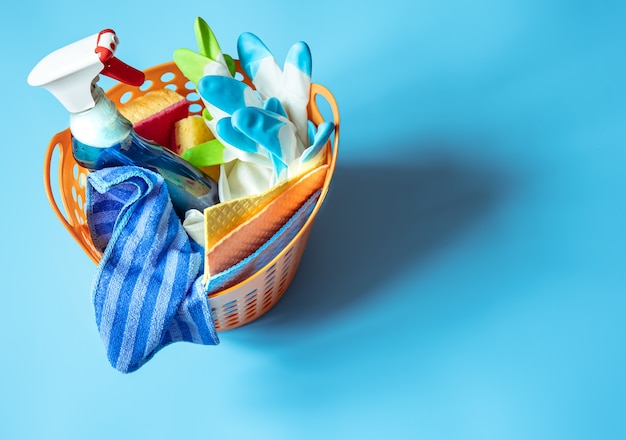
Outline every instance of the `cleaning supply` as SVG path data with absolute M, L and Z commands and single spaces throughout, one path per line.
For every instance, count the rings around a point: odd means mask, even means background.
M 259 194 L 287 179 L 310 171 L 322 162 L 325 146 L 334 128 L 333 123 L 325 122 L 316 125 L 308 119 L 308 109 L 311 87 L 311 51 L 305 42 L 294 43 L 288 52 L 283 68 L 278 65 L 269 50 L 258 37 L 250 33 L 241 33 L 237 45 L 240 66 L 247 77 L 235 77 L 227 60 L 231 58 L 222 53 L 214 34 L 203 19 L 197 18 L 195 24 L 198 53 L 188 49 L 177 49 L 174 53 L 174 61 L 186 77 L 194 84 L 205 106 L 203 114 L 206 124 L 215 135 L 215 139 L 188 149 L 182 156 L 197 166 L 220 165 L 219 188 L 221 202 Z
M 88 225 L 94 244 L 103 252 L 92 288 L 96 322 L 111 366 L 122 372 L 130 372 L 139 368 L 162 348 L 173 342 L 184 341 L 207 345 L 215 345 L 219 343 L 207 295 L 202 280 L 202 251 L 186 234 L 173 210 L 162 176 L 140 167 L 121 166 L 91 172 L 87 178 L 86 195 Z
M 238 161 L 231 164 L 225 163 L 220 173 L 220 200 L 225 203 L 228 199 L 257 194 L 289 178 L 306 172 L 318 165 L 323 159 L 323 148 L 335 127 L 331 122 L 322 122 L 318 127 L 305 118 L 306 136 L 298 135 L 298 127 L 291 120 L 281 100 L 272 96 L 265 98 L 243 82 L 231 77 L 215 75 L 206 75 L 199 80 L 197 89 L 212 119 L 209 126 L 226 151 L 231 151 Z M 307 100 L 302 108 L 306 111 Z M 304 145 L 301 138 L 307 139 Z
M 310 49 L 306 43 L 301 41 L 293 44 L 287 54 L 282 70 L 267 47 L 256 35 L 246 31 L 239 36 L 237 44 L 238 53 L 242 68 L 252 81 L 260 95 L 265 99 L 273 97 L 278 99 L 285 108 L 289 118 L 296 127 L 298 138 L 302 146 L 308 146 L 307 107 L 311 83 L 312 61 Z
M 203 209 L 219 202 L 217 183 L 201 171 L 167 149 L 138 135 L 128 120 L 121 116 L 115 105 L 97 84 L 100 73 L 133 85 L 141 85 L 144 80 L 143 73 L 129 66 L 113 56 L 118 43 L 117 37 L 111 29 L 105 29 L 99 33 L 85 38 L 53 52 L 40 61 L 29 74 L 28 83 L 33 86 L 40 86 L 51 92 L 64 106 L 70 114 L 70 130 L 72 134 L 73 152 L 76 162 L 87 169 L 94 170 L 115 166 L 130 165 L 143 167 L 162 174 L 176 212 L 181 219 L 188 209 Z
M 186 212 L 182 225 L 185 231 L 192 240 L 200 246 L 203 247 L 205 246 L 205 218 L 203 213 L 195 209 L 191 209 Z
M 203 76 L 210 75 L 216 75 L 233 77 L 235 74 L 235 61 L 228 55 L 223 53 L 217 40 L 213 32 L 204 19 L 197 17 L 194 23 L 194 31 L 198 47 L 198 52 L 185 48 L 176 49 L 173 54 L 173 59 L 176 64 L 184 74 L 186 78 L 196 85 Z
M 164 88 L 151 91 L 146 94 L 119 106 L 118 110 L 122 116 L 131 122 L 137 134 L 180 155 L 179 149 L 175 138 L 174 127 L 179 121 L 188 118 L 190 102 L 174 90 Z
M 207 285 L 207 291 L 209 295 L 226 289 L 251 276 L 256 273 L 273 260 L 298 233 L 311 215 L 320 196 L 322 191 L 318 190 L 310 197 L 305 202 L 295 214 L 284 223 L 280 229 L 254 252 L 243 260 L 221 272 L 210 275 Z
M 181 155 L 184 159 L 192 163 L 212 178 L 217 181 L 220 173 L 219 161 L 205 160 L 213 150 L 212 144 L 219 142 L 210 130 L 201 115 L 193 114 L 177 121 L 174 125 L 174 142 L 177 154 Z M 209 148 L 208 154 L 202 153 L 198 161 L 193 162 L 190 158 L 195 158 L 195 154 L 205 148 Z M 218 148 L 223 149 L 220 143 Z
M 187 211 L 183 225 L 184 229 L 193 240 L 205 248 L 205 281 L 209 275 L 222 272 L 253 254 L 292 217 L 308 198 L 323 187 L 328 170 L 328 165 L 324 164 L 304 175 L 290 179 L 257 196 L 252 196 L 231 200 L 208 208 L 202 213 L 196 210 Z
M 290 220 L 293 216 L 311 196 L 322 188 L 328 169 L 328 165 L 323 165 L 298 179 L 286 188 L 257 213 L 231 230 L 219 239 L 208 238 L 205 242 L 213 242 L 205 250 L 205 277 L 224 271 L 231 267 L 255 252 L 285 224 Z M 210 208 L 204 211 L 207 221 L 206 230 L 214 221 L 214 210 Z

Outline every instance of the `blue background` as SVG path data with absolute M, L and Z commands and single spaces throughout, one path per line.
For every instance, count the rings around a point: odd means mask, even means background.
M 1 16 L 2 96 L 2 272 L 0 334 L 0 438 L 48 438 L 81 439 L 119 438 L 310 439 L 324 438 L 507 439 L 626 439 L 626 227 L 626 5 L 623 1 L 521 0 L 341 2 L 324 0 L 309 4 L 284 1 L 109 3 L 20 1 Z M 331 89 L 339 104 L 342 118 L 339 165 L 328 198 L 318 217 L 295 281 L 275 309 L 250 325 L 221 334 L 221 345 L 210 347 L 181 343 L 167 347 L 137 372 L 124 376 L 109 366 L 95 326 L 90 295 L 95 266 L 66 233 L 48 205 L 41 180 L 44 152 L 51 135 L 67 127 L 67 114 L 49 93 L 26 85 L 28 72 L 46 53 L 109 26 L 116 30 L 122 42 L 117 56 L 140 69 L 170 60 L 176 47 L 196 48 L 192 22 L 197 15 L 207 19 L 225 52 L 234 54 L 237 35 L 246 31 L 257 33 L 281 62 L 293 41 L 306 40 L 313 52 L 313 79 Z

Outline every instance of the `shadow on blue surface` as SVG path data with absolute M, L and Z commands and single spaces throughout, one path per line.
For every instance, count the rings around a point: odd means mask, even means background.
M 325 317 L 342 312 L 356 303 L 365 299 L 393 277 L 407 270 L 418 271 L 429 258 L 445 247 L 451 245 L 460 234 L 488 213 L 511 189 L 511 178 L 483 164 L 469 163 L 463 159 L 455 156 L 448 150 L 447 154 L 424 155 L 399 165 L 362 165 L 351 167 L 339 163 L 328 196 L 317 218 L 296 277 L 285 295 L 276 306 L 254 324 L 255 332 L 293 326 L 300 327 L 322 322 Z M 410 296 L 416 292 L 405 292 Z

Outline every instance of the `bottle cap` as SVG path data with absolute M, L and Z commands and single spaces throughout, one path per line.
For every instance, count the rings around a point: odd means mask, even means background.
M 97 81 L 99 74 L 103 74 L 125 83 L 138 86 L 144 82 L 144 73 L 126 64 L 113 56 L 118 44 L 118 40 L 114 30 L 106 29 L 100 32 L 70 44 L 47 55 L 33 68 L 28 77 L 28 85 L 43 87 L 54 95 L 70 113 L 78 113 L 94 107 L 95 103 L 92 93 L 92 84 Z

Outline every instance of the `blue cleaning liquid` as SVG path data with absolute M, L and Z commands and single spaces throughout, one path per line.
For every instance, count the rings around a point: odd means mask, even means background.
M 217 184 L 214 180 L 169 150 L 138 135 L 135 131 L 131 129 L 129 135 L 120 142 L 105 148 L 94 147 L 86 144 L 73 137 L 72 142 L 74 159 L 82 166 L 90 170 L 96 170 L 109 167 L 129 165 L 141 167 L 159 173 L 164 179 L 175 211 L 179 217 L 183 218 L 186 211 L 190 209 L 196 209 L 200 211 L 219 202 Z

